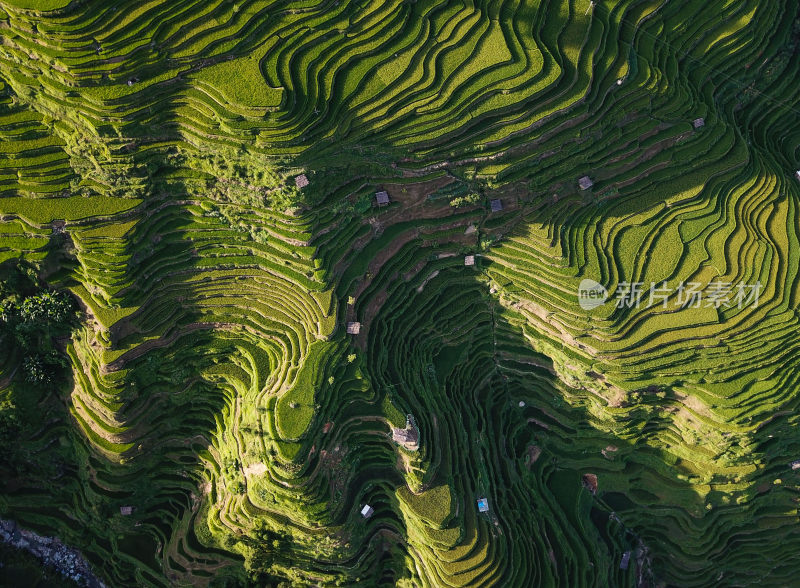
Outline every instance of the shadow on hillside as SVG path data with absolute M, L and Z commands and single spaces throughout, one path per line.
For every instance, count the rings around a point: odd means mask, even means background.
M 420 430 L 425 489 L 447 484 L 457 505 L 451 526 L 468 525 L 477 497 L 487 496 L 492 509 L 489 519 L 499 526 L 480 527 L 481 540 L 491 541 L 501 569 L 513 570 L 519 561 L 534 562 L 531 570 L 551 570 L 553 584 L 583 575 L 590 561 L 592 574 L 610 585 L 633 584 L 635 576 L 618 569 L 623 550 L 645 557 L 645 577 L 651 563 L 656 577 L 675 582 L 714 583 L 722 566 L 731 566 L 725 553 L 706 553 L 708 532 L 720 533 L 720 541 L 736 541 L 736 535 L 724 535 L 727 522 L 754 516 L 749 504 L 740 506 L 711 485 L 715 479 L 682 464 L 680 459 L 660 449 L 664 435 L 669 439 L 673 426 L 669 409 L 682 404 L 669 390 L 643 388 L 621 402 L 603 399 L 602 375 L 587 371 L 586 380 L 596 379 L 595 391 L 567 386 L 556 375 L 556 365 L 582 362 L 568 353 L 553 359 L 532 350 L 536 334 L 517 310 L 501 308 L 482 280 L 464 279 L 464 268 L 443 270 L 419 292 L 416 281 L 401 283 L 394 267 L 372 277 L 372 281 L 391 292 L 369 325 L 365 366 L 373 385 L 403 413 L 412 414 Z M 385 484 L 381 490 L 353 487 L 355 497 L 366 491 L 372 505 L 396 505 L 395 486 Z M 697 557 L 702 551 L 707 563 L 690 572 L 675 554 Z M 398 513 L 387 516 L 402 535 L 405 524 Z M 753 478 L 742 476 L 746 486 L 742 494 L 752 500 Z M 729 569 L 725 577 L 745 577 L 749 570 Z M 358 471 L 369 471 L 370 463 L 361 462 Z M 594 499 L 584 487 L 598 487 Z M 356 309 L 368 307 L 369 300 L 359 301 Z
M 374 387 L 384 392 L 402 413 L 412 414 L 422 435 L 419 457 L 425 465 L 424 488 L 449 485 L 456 515 L 447 528 L 470 527 L 476 498 L 487 496 L 492 509 L 489 518 L 497 527 L 479 522 L 479 546 L 488 541 L 509 586 L 519 580 L 520 566 L 527 565 L 529 573 L 556 583 L 583 576 L 589 568 L 608 585 L 634 584 L 635 563 L 628 573 L 618 568 L 623 551 L 639 548 L 637 533 L 652 550 L 658 538 L 640 525 L 647 508 L 661 509 L 657 496 L 629 496 L 628 485 L 635 487 L 643 468 L 668 461 L 657 449 L 634 445 L 619 436 L 599 430 L 587 409 L 594 396 L 585 390 L 570 389 L 557 379 L 551 359 L 533 351 L 522 331 L 524 319 L 500 308 L 482 281 L 470 281 L 462 269 L 443 271 L 419 293 L 411 284 L 399 287 L 371 323 L 364 364 Z M 703 504 L 689 484 L 676 479 L 680 469 L 653 468 L 668 490 L 664 499 L 699 512 Z M 637 406 L 616 423 L 620 430 L 659 426 L 647 410 Z M 353 487 L 355 497 L 366 491 L 372 505 L 396 505 L 395 485 L 384 485 L 381 490 Z M 584 474 L 596 474 L 599 489 L 594 499 L 582 481 Z M 406 528 L 401 516 L 386 514 L 402 535 Z M 638 525 L 635 533 L 622 525 L 630 516 Z M 371 471 L 371 463 L 360 462 L 359 471 Z M 379 274 L 373 280 L 387 279 Z

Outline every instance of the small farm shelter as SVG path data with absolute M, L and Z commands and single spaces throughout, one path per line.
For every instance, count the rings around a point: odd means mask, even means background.
M 409 451 L 417 451 L 419 447 L 419 433 L 416 427 L 407 424 L 406 429 L 392 428 L 392 438 L 394 442 L 402 446 Z
M 464 265 L 467 266 L 474 266 L 475 264 L 475 256 L 473 255 L 466 255 L 464 259 Z
M 488 499 L 486 498 L 480 498 L 477 500 L 477 504 L 479 512 L 488 512 L 489 508 Z
M 397 428 L 392 429 L 393 440 L 398 443 L 405 444 L 413 444 L 417 443 L 418 439 L 418 435 L 416 430 L 412 428 L 403 429 Z
M 795 175 L 798 180 L 800 180 L 800 170 L 797 170 Z
M 584 176 L 580 178 L 579 177 L 578 183 L 581 190 L 586 190 L 592 187 L 593 185 L 593 181 L 588 177 L 590 176 Z
M 620 569 L 627 570 L 628 568 L 631 555 L 631 551 L 627 551 L 623 553 L 623 554 L 619 565 Z
M 306 175 L 305 174 L 301 174 L 295 177 L 295 183 L 297 188 L 301 189 L 309 185 L 309 181 Z
M 385 206 L 389 204 L 390 200 L 388 192 L 384 191 L 380 191 L 375 194 L 377 206 Z
M 695 129 L 698 129 L 704 126 L 704 118 L 700 117 L 702 118 L 697 118 L 693 121 L 693 125 Z
M 499 199 L 494 199 L 490 201 L 491 212 L 498 212 L 502 210 L 502 201 Z
M 131 506 L 122 506 L 121 508 L 120 506 L 120 511 L 121 515 L 126 516 L 127 516 L 131 515 L 133 511 L 133 507 Z
M 374 510 L 370 505 L 366 504 L 361 510 L 360 512 L 362 516 L 366 519 L 370 518 L 374 512 Z
M 410 451 L 417 451 L 419 447 L 419 431 L 415 423 L 412 415 L 408 413 L 405 428 L 398 428 L 392 427 L 392 440 Z
M 347 333 L 353 335 L 357 335 L 359 334 L 361 325 L 360 322 L 348 322 L 346 327 Z

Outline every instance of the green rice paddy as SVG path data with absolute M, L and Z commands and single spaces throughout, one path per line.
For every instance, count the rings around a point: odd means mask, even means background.
M 14 410 L 21 424 L 10 441 L 0 434 L 0 515 L 80 549 L 107 586 L 789 586 L 797 583 L 800 539 L 800 428 L 799 299 L 800 17 L 796 1 L 482 0 L 478 2 L 310 0 L 52 1 L 0 0 L 0 264 L 30 264 L 47 287 L 71 292 L 81 310 L 79 328 L 56 341 L 66 376 L 45 389 L 24 381 L 19 352 L 0 359 L 0 410 Z M 604 285 L 610 300 L 592 309 L 579 304 L 583 279 Z M 415 451 L 392 439 L 408 414 L 420 439 Z M 759 284 L 758 302 L 736 303 L 737 287 Z M 640 304 L 616 304 L 629 284 L 641 284 Z M 696 306 L 682 298 L 690 282 L 707 294 Z M 716 283 L 731 286 L 725 304 L 706 297 Z M 650 286 L 667 283 L 668 292 L 650 305 Z M 386 190 L 392 202 L 379 208 L 373 195 Z

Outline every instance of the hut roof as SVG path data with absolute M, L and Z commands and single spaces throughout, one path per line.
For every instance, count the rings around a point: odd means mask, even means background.
M 392 436 L 394 441 L 403 444 L 417 444 L 419 437 L 418 431 L 414 427 L 402 429 L 398 428 L 392 428 Z

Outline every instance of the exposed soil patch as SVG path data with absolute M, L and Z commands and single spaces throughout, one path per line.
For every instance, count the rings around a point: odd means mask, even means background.
M 613 460 L 617 451 L 618 451 L 618 447 L 611 445 L 606 446 L 601 452 L 606 459 Z
M 529 445 L 526 452 L 525 459 L 525 463 L 528 469 L 537 461 L 540 456 L 542 452 L 541 448 L 535 445 Z
M 583 486 L 593 494 L 596 494 L 598 487 L 598 479 L 596 475 L 591 473 L 586 473 L 582 475 L 582 482 Z
M 244 474 L 247 476 L 260 475 L 264 474 L 268 469 L 267 465 L 263 463 L 256 463 L 247 466 L 244 470 Z
M 439 270 L 434 270 L 417 288 L 417 292 L 421 293 L 424 289 L 428 282 L 435 278 L 435 277 L 439 275 Z
M 526 423 L 532 423 L 544 429 L 549 429 L 549 425 L 545 423 L 534 418 L 529 418 Z

